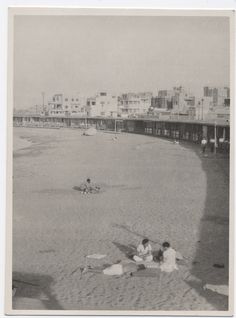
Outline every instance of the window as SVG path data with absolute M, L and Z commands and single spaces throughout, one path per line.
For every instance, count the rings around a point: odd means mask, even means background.
M 78 98 L 76 98 L 76 101 L 78 101 Z
M 73 97 L 71 100 L 74 101 Z
M 55 97 L 53 97 L 53 101 L 55 102 Z
M 104 92 L 102 92 L 101 91 L 100 96 L 106 96 L 108 95 Z
M 65 101 L 68 101 L 68 98 L 65 98 Z
M 92 101 L 92 105 L 95 105 L 97 103 L 93 102 Z

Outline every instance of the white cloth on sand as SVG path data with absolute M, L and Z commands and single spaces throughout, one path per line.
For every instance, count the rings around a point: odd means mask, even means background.
M 124 273 L 122 264 L 114 264 L 112 265 L 107 268 L 103 270 L 103 273 L 106 275 L 111 275 L 109 276 L 116 275 L 122 275 Z
M 85 257 L 89 258 L 96 259 L 101 259 L 107 256 L 103 254 L 93 254 L 92 255 L 88 255 Z
M 146 261 L 147 262 L 151 262 L 153 260 L 153 256 L 151 255 L 146 256 L 143 258 L 140 257 L 136 255 L 132 258 L 137 262 L 145 262 Z M 145 261 L 144 260 L 145 257 Z
M 146 268 L 150 268 L 159 269 L 160 268 L 160 264 L 156 262 L 152 261 L 148 261 L 150 262 L 145 262 L 143 263 Z
M 117 264 L 114 264 L 110 266 L 103 270 L 103 273 L 106 275 L 111 275 L 109 276 L 116 275 L 121 275 L 127 273 L 136 272 L 138 268 L 136 263 L 134 261 L 128 260 L 124 260 Z
M 160 266 L 161 271 L 167 272 L 171 272 L 175 270 L 178 270 L 178 268 L 176 264 L 176 251 L 170 247 L 168 249 L 163 252 L 163 261 Z
M 227 296 L 229 295 L 229 286 L 227 285 L 219 285 L 207 284 L 205 285 L 204 285 L 203 289 L 205 290 L 207 289 L 220 294 Z

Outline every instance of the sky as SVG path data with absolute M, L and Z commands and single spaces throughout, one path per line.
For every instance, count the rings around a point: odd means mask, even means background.
M 31 107 L 37 104 L 42 104 L 42 92 L 45 92 L 45 103 L 54 93 L 78 94 L 87 96 L 103 91 L 119 94 L 125 92 L 134 92 L 151 91 L 156 95 L 159 89 L 170 89 L 175 86 L 181 85 L 189 89 L 197 96 L 202 96 L 203 86 L 229 86 L 230 68 L 230 52 L 229 19 L 225 17 L 206 17 L 116 16 L 16 16 L 14 22 L 14 107 L 18 109 Z

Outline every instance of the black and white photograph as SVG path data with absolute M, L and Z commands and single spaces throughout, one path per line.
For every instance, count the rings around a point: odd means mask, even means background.
M 233 31 L 234 11 L 208 11 L 154 10 L 9 8 L 9 39 L 8 174 L 8 253 L 7 268 L 9 272 L 6 287 L 6 311 L 11 314 L 59 314 L 160 315 L 232 315 L 233 276 L 232 223 L 231 177 L 232 159 L 231 107 L 234 99 L 233 84 Z

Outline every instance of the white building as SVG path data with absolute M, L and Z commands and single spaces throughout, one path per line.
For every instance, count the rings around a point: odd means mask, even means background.
M 121 116 L 130 116 L 138 114 L 138 115 L 143 114 L 147 114 L 150 107 L 151 107 L 152 93 L 150 92 L 144 92 L 142 93 L 132 93 L 122 94 L 119 98 L 119 111 Z
M 86 98 L 82 96 L 78 95 L 70 96 L 72 95 L 58 94 L 54 94 L 49 102 L 48 100 L 48 115 L 55 116 L 82 116 L 86 115 Z
M 116 117 L 118 112 L 118 99 L 116 95 L 113 95 L 106 92 L 100 92 L 93 97 L 87 98 L 87 105 L 86 109 L 87 115 L 94 117 L 98 116 L 107 117 Z

